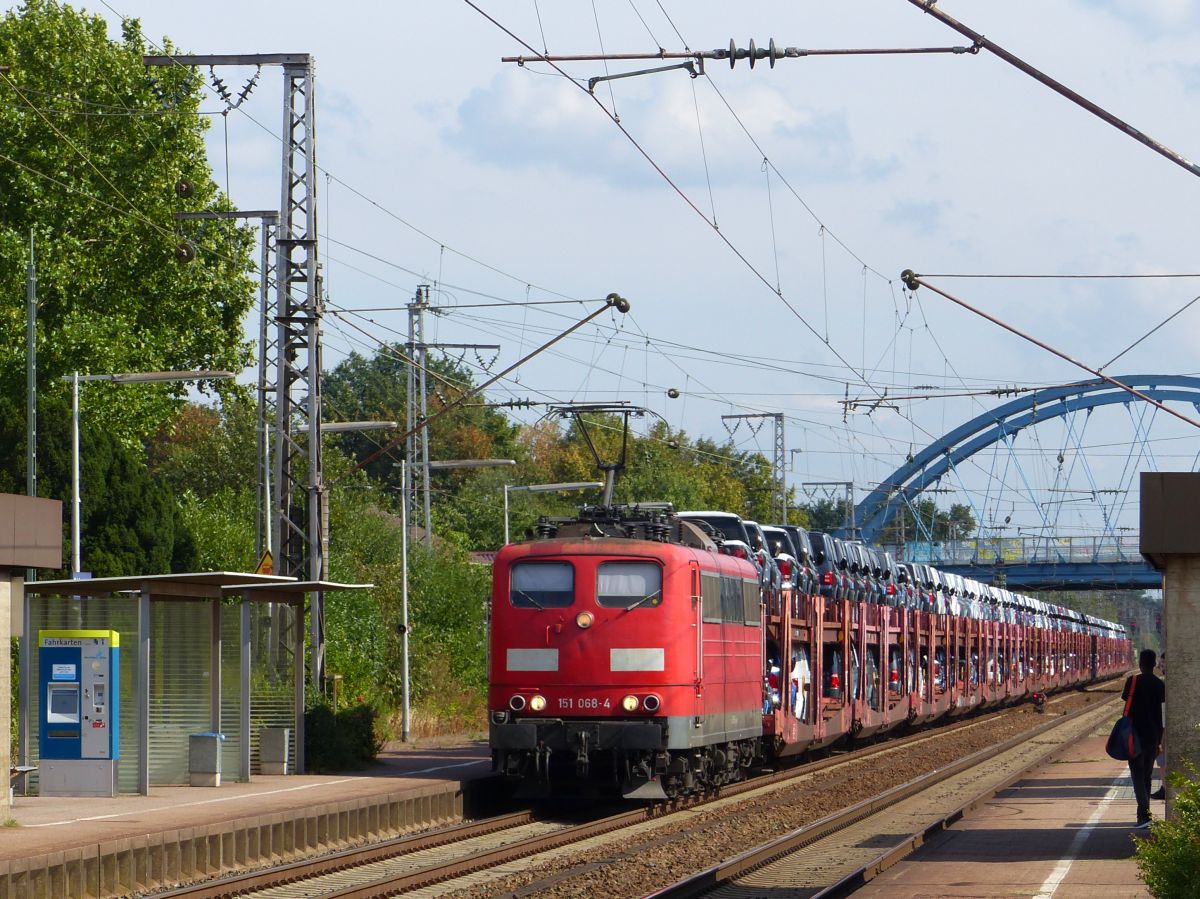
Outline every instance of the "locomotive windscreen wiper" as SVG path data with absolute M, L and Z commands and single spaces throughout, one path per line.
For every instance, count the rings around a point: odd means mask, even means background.
M 542 605 L 539 601 L 529 594 L 518 589 L 514 589 L 513 591 L 526 599 L 539 610 L 545 611 L 546 607 Z
M 627 611 L 637 608 L 661 593 L 661 589 L 653 592 L 643 597 L 624 609 Z

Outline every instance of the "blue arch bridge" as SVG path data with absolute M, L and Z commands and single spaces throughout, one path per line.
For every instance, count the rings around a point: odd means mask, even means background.
M 1116 528 L 1117 500 L 1107 507 L 1094 479 L 1085 461 L 1083 466 L 1103 515 L 1103 533 L 1094 537 L 1055 537 L 1054 520 L 1043 510 L 1038 536 L 1000 537 L 935 541 L 927 531 L 919 541 L 885 547 L 905 561 L 929 562 L 943 569 L 990 583 L 1003 580 L 1010 588 L 1032 590 L 1079 589 L 1152 589 L 1162 587 L 1161 575 L 1141 559 L 1138 537 Z M 879 544 L 884 527 L 904 507 L 912 509 L 921 492 L 957 475 L 955 466 L 988 447 L 1006 447 L 1012 453 L 1013 440 L 1021 430 L 1055 419 L 1066 419 L 1066 433 L 1081 457 L 1085 456 L 1081 428 L 1074 425 L 1079 412 L 1088 417 L 1094 409 L 1121 404 L 1129 411 L 1136 436 L 1130 441 L 1130 482 L 1141 465 L 1155 463 L 1147 445 L 1149 429 L 1146 412 L 1155 408 L 1126 391 L 1098 379 L 1040 389 L 989 410 L 954 429 L 912 457 L 854 507 L 853 535 L 868 543 Z M 1174 375 L 1128 375 L 1117 379 L 1160 402 L 1185 403 L 1200 411 L 1200 378 Z

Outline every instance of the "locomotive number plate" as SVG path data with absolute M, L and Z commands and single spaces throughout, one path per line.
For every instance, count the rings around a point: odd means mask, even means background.
M 559 710 L 589 710 L 610 709 L 612 705 L 610 698 L 584 697 L 579 698 L 567 697 L 560 697 L 557 701 Z

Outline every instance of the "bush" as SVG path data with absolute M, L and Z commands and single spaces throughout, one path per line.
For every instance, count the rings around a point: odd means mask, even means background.
M 383 743 L 375 732 L 378 713 L 373 706 L 364 702 L 336 712 L 327 704 L 319 702 L 305 712 L 305 758 L 307 771 L 318 773 L 361 769 L 373 763 Z
M 1152 895 L 1158 899 L 1188 899 L 1197 895 L 1197 885 L 1200 881 L 1200 779 L 1191 779 L 1176 771 L 1168 776 L 1174 791 L 1172 802 L 1173 816 L 1171 820 L 1154 822 L 1148 839 L 1138 839 L 1136 849 L 1138 865 L 1143 879 Z M 1197 775 L 1195 768 L 1188 765 L 1191 775 Z

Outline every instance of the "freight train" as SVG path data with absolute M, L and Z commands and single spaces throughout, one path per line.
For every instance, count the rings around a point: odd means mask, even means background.
M 535 539 L 507 545 L 495 557 L 490 620 L 489 734 L 494 768 L 535 795 L 567 794 L 587 780 L 635 800 L 657 800 L 716 790 L 752 769 L 852 738 L 861 738 L 1087 684 L 1128 670 L 1131 644 L 1122 626 L 926 566 L 900 563 L 870 547 L 792 528 L 761 527 L 721 513 L 681 513 L 659 504 L 584 507 L 576 518 L 539 520 Z

